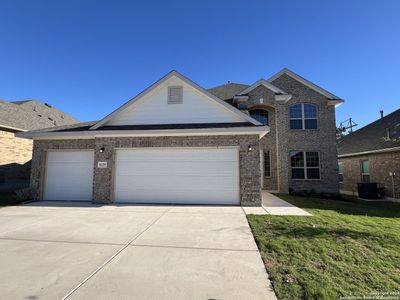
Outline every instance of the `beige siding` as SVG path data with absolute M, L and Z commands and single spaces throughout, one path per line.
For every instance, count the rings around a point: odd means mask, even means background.
M 108 125 L 132 125 L 155 124 L 177 124 L 200 123 L 218 123 L 245 122 L 247 121 L 214 100 L 194 88 L 177 77 L 171 77 L 153 90 L 127 107 L 105 124 Z M 183 100 L 181 104 L 168 104 L 168 86 L 182 86 L 183 90 Z

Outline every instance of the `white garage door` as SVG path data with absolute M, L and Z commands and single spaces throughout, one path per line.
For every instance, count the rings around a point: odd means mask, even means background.
M 63 200 L 86 201 L 92 200 L 93 175 L 94 157 L 94 151 L 48 151 L 47 156 L 45 175 L 44 200 Z
M 196 204 L 239 204 L 239 185 L 238 150 L 234 149 L 197 148 L 189 149 L 154 148 L 152 149 L 139 149 L 117 150 L 116 155 L 114 197 L 116 202 L 149 203 L 173 203 Z

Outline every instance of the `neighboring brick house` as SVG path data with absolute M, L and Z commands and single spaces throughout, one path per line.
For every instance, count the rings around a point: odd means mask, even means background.
M 348 194 L 357 195 L 357 183 L 362 182 L 375 182 L 385 187 L 385 193 L 388 198 L 400 198 L 400 109 L 399 109 L 384 117 L 382 112 L 381 118 L 358 130 L 340 139 L 338 143 L 340 188 L 341 192 Z
M 10 191 L 29 186 L 30 164 L 32 156 L 32 141 L 25 139 L 16 137 L 14 133 L 76 123 L 79 121 L 52 107 L 48 104 L 44 104 L 36 100 L 32 100 L 9 102 L 0 99 L 0 191 Z
M 339 191 L 335 131 L 335 107 L 344 101 L 285 68 L 268 80 L 260 80 L 252 85 L 230 83 L 206 90 L 174 70 L 100 121 L 21 133 L 20 137 L 30 138 L 34 140 L 31 182 L 32 193 L 35 199 L 56 200 L 91 200 L 99 203 L 122 202 L 219 204 L 261 206 L 261 188 L 286 193 L 290 190 L 313 190 L 321 192 L 335 193 Z

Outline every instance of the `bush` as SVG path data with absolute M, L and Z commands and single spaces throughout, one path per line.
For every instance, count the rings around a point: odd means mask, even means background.
M 19 201 L 23 201 L 30 200 L 32 199 L 31 194 L 31 189 L 29 188 L 25 188 L 16 191 L 16 199 Z

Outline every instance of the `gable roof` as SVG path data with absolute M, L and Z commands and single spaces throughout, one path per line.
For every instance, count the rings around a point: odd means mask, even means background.
M 27 100 L 11 102 L 0 100 L 0 127 L 8 129 L 14 132 L 32 130 L 69 124 L 78 123 L 78 120 L 49 105 L 36 100 Z
M 262 125 L 261 123 L 235 108 L 230 105 L 224 101 L 212 94 L 197 84 L 181 74 L 177 71 L 173 70 L 156 82 L 137 95 L 136 96 L 108 115 L 93 126 L 90 129 L 94 130 L 104 125 L 108 121 L 121 112 L 129 106 L 133 105 L 141 98 L 156 88 L 164 82 L 173 76 L 176 76 L 190 86 L 216 102 L 230 111 L 240 117 L 244 120 L 256 125 Z
M 254 89 L 261 85 L 270 90 L 276 94 L 286 95 L 289 94 L 275 86 L 271 83 L 264 79 L 260 79 L 253 84 L 240 92 L 238 95 L 245 95 L 247 94 Z
M 250 86 L 246 84 L 232 83 L 228 83 L 226 84 L 221 85 L 211 88 L 207 89 L 210 93 L 223 100 L 226 100 L 231 99 L 239 93 L 248 87 Z
M 280 71 L 268 79 L 269 82 L 272 82 L 284 74 L 285 74 L 300 82 L 306 86 L 323 95 L 329 99 L 338 101 L 338 104 L 343 102 L 343 100 L 337 96 L 320 87 L 306 79 L 286 68 L 285 68 Z
M 400 109 L 397 110 L 382 118 L 375 121 L 360 129 L 343 137 L 338 143 L 338 156 L 354 154 L 360 154 L 365 152 L 376 151 L 400 147 Z M 388 129 L 390 138 L 387 137 Z

